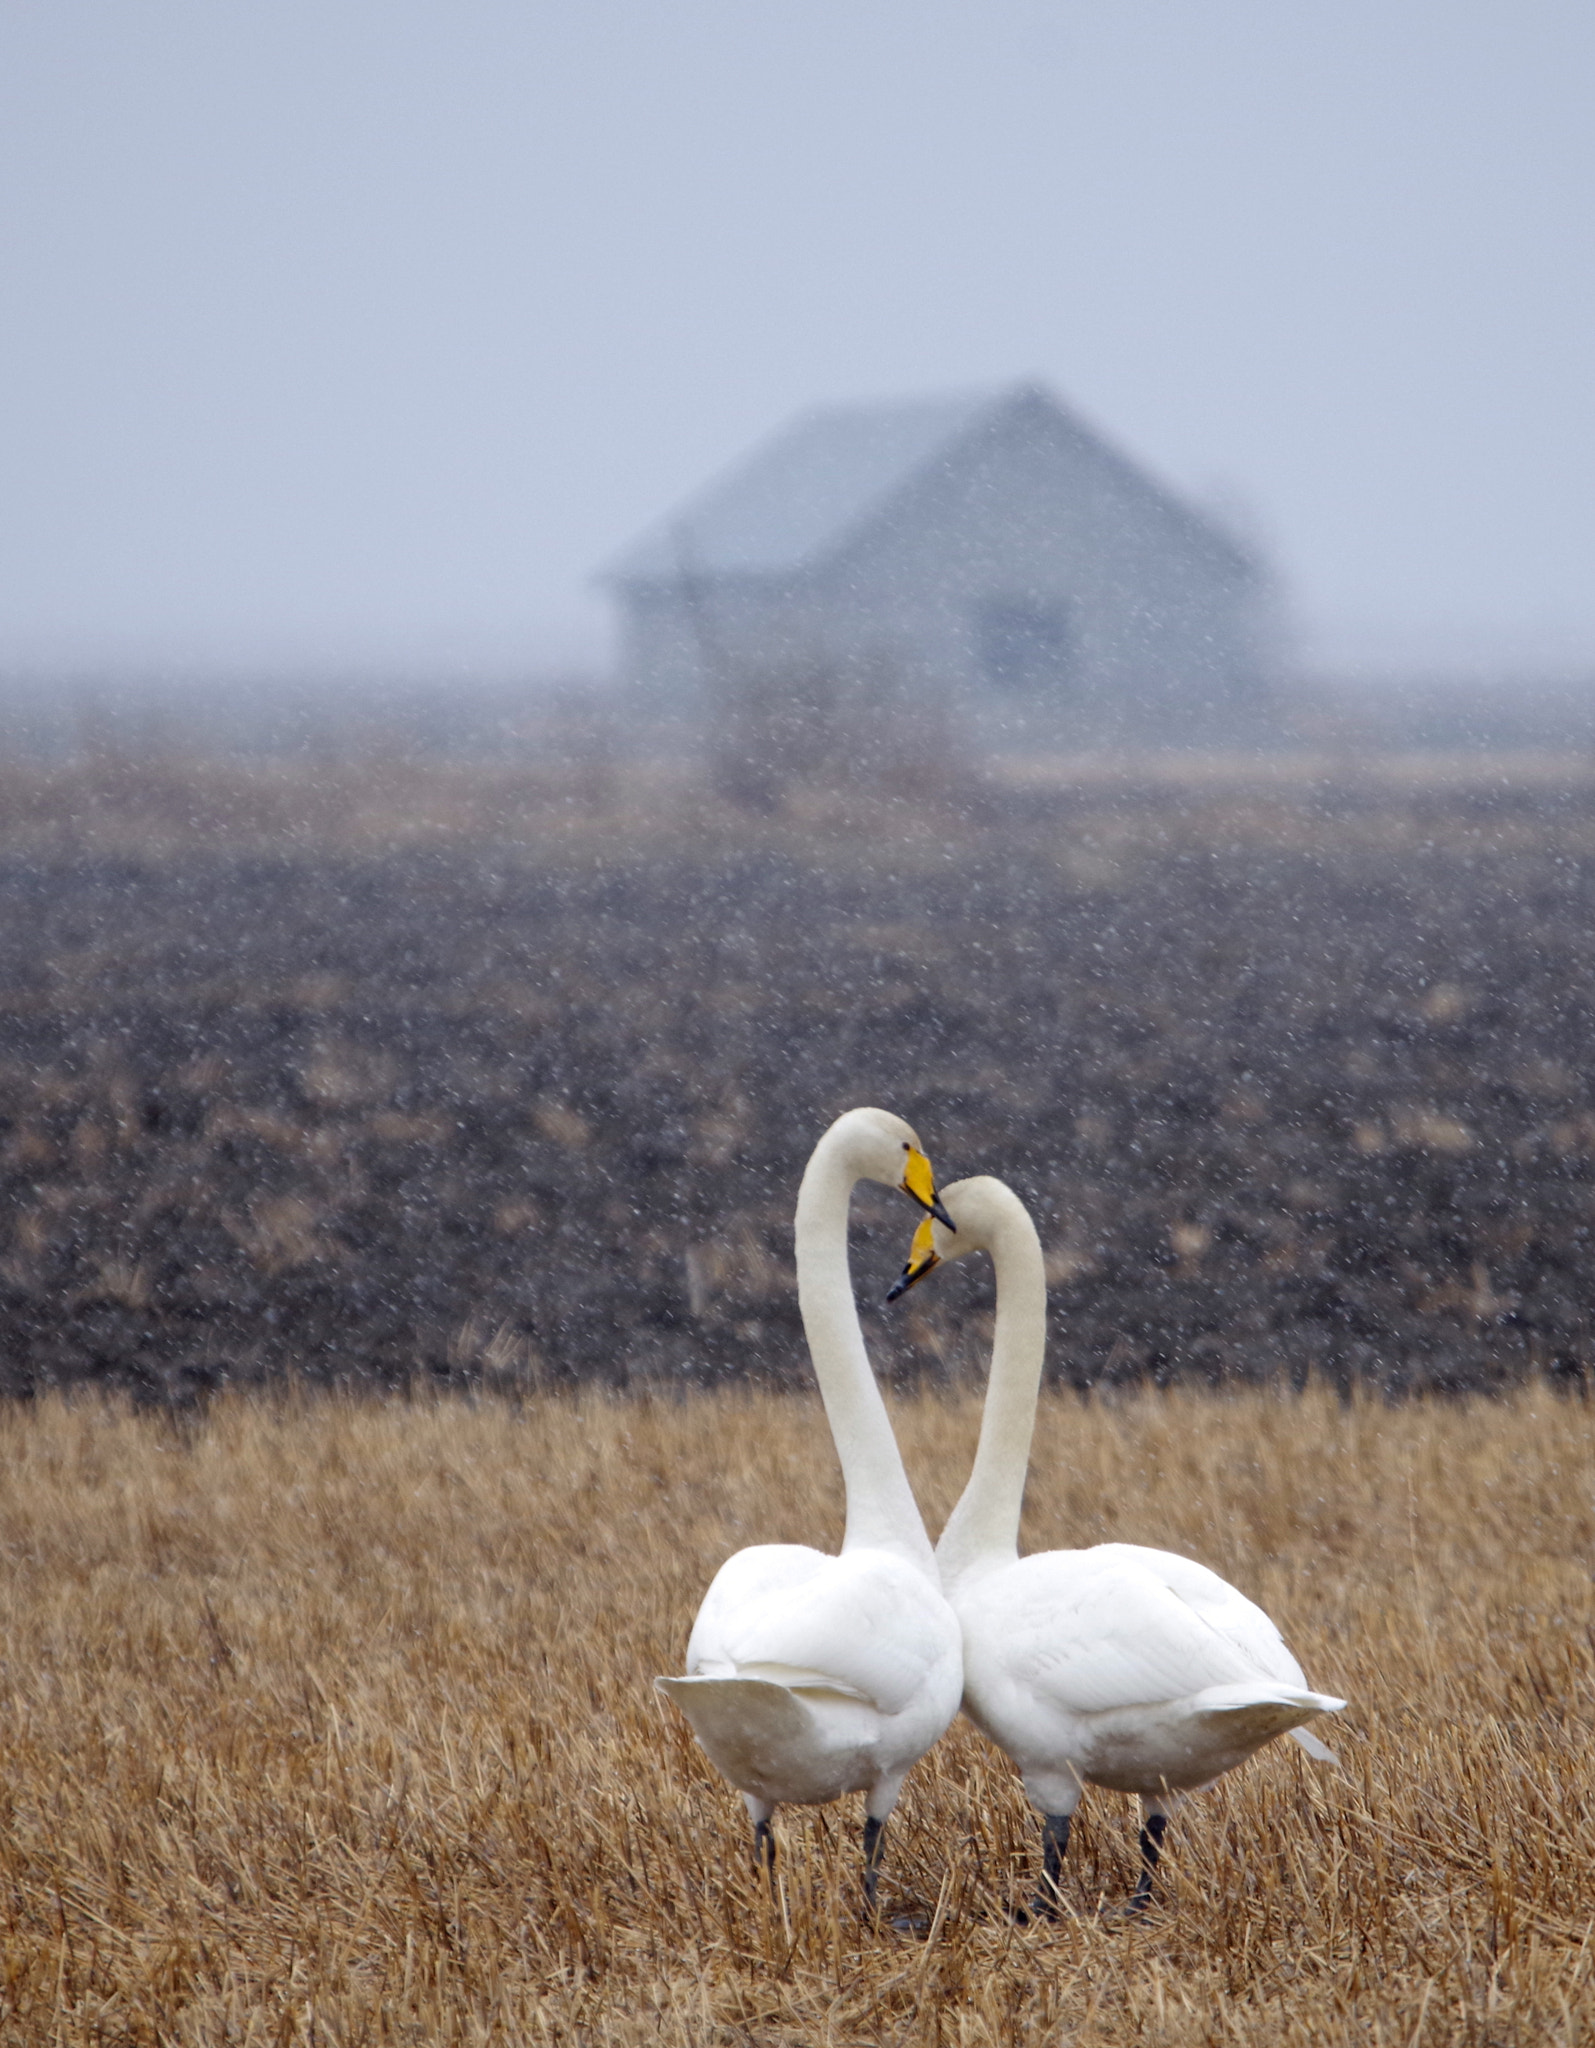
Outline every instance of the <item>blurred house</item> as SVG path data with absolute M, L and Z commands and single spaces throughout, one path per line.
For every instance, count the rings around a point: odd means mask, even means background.
M 979 396 L 850 408 L 805 415 L 642 537 L 604 573 L 622 611 L 624 673 L 640 710 L 734 723 L 754 705 L 767 725 L 787 719 L 789 744 L 823 747 L 825 736 L 915 717 L 992 746 L 1218 742 L 1257 735 L 1269 722 L 1269 580 L 1256 556 L 1034 386 L 1022 386 Z

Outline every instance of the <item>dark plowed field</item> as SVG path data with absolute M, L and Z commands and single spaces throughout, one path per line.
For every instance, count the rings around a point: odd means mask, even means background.
M 11 1391 L 87 1379 L 174 1399 L 227 1380 L 298 1371 L 316 1380 L 713 1378 L 804 1369 L 788 1259 L 791 1203 L 808 1145 L 836 1110 L 874 1100 L 914 1118 L 943 1176 L 998 1171 L 1033 1203 L 1052 1260 L 1055 1372 L 1074 1380 L 1324 1374 L 1397 1388 L 1483 1385 L 1537 1370 L 1580 1379 L 1590 1358 L 1590 1228 L 1594 1219 L 1595 801 L 1584 787 L 1400 788 L 1356 781 L 1258 791 L 1098 786 L 791 824 L 589 815 L 565 832 L 460 828 L 384 843 L 217 829 L 5 842 L 0 1067 L 0 1376 Z M 865 1309 L 872 1340 L 895 1372 L 964 1370 L 980 1347 L 986 1278 L 961 1267 L 899 1310 Z M 857 1273 L 871 1302 L 900 1262 L 914 1218 L 906 1204 L 861 1196 Z

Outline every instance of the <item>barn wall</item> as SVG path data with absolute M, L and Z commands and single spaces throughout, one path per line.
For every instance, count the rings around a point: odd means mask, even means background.
M 867 524 L 818 572 L 785 580 L 709 578 L 691 601 L 678 587 L 633 588 L 623 593 L 625 674 L 657 712 L 710 722 L 723 714 L 728 691 L 764 689 L 823 670 L 862 703 L 911 698 L 944 708 L 954 728 L 992 747 L 1226 740 L 1256 733 L 1267 713 L 1266 587 L 1253 569 L 1199 521 L 1043 398 L 1018 399 Z M 1066 613 L 1070 647 L 1064 675 L 1040 685 L 994 683 L 980 661 L 980 608 L 998 599 Z
M 918 483 L 879 525 L 859 538 L 826 579 L 832 638 L 840 645 L 888 658 L 947 693 L 959 721 L 996 744 L 1105 742 L 1118 738 L 1213 736 L 1255 717 L 1265 681 L 1260 589 L 1254 576 L 1196 523 L 1105 449 L 1047 408 L 1035 414 L 1017 408 L 947 466 Z M 1067 610 L 1074 653 L 1066 684 L 1037 691 L 1006 689 L 991 682 L 978 662 L 976 607 L 1000 595 Z

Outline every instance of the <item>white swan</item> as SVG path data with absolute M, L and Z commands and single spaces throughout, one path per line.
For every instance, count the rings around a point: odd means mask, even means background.
M 931 1170 L 912 1128 L 895 1116 L 868 1108 L 847 1112 L 820 1138 L 800 1185 L 795 1232 L 800 1311 L 846 1486 L 846 1527 L 839 1557 L 796 1545 L 762 1545 L 733 1554 L 713 1580 L 690 1635 L 686 1675 L 654 1682 L 682 1710 L 711 1761 L 743 1794 L 755 1829 L 755 1859 L 773 1863 L 772 1815 L 778 1803 L 822 1804 L 852 1791 L 866 1792 L 865 1890 L 873 1904 L 884 1827 L 909 1768 L 941 1736 L 958 1710 L 962 1688 L 961 1640 L 864 1346 L 848 1269 L 847 1226 L 852 1187 L 862 1177 L 902 1189 L 933 1213 L 941 1213 Z
M 1141 1871 L 1130 1908 L 1146 1906 L 1168 1816 L 1188 1792 L 1203 1788 L 1286 1731 L 1314 1757 L 1333 1762 L 1333 1753 L 1302 1725 L 1344 1707 L 1345 1701 L 1307 1690 L 1302 1671 L 1267 1614 L 1210 1570 L 1176 1554 L 1122 1542 L 1018 1558 L 1018 1530 L 1045 1344 L 1045 1275 L 1040 1245 L 1026 1208 L 1001 1181 L 980 1176 L 942 1191 L 957 1236 L 926 1217 L 892 1299 L 944 1260 L 987 1249 L 997 1274 L 997 1318 L 989 1384 L 973 1471 L 936 1547 L 942 1580 L 963 1629 L 966 1712 L 1019 1766 L 1027 1794 L 1044 1816 L 1044 1881 L 1032 1910 L 1053 1913 L 1071 1819 L 1086 1782 L 1141 1795 Z

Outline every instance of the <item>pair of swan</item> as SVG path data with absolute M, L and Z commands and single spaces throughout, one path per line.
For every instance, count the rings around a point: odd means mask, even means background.
M 1045 1343 L 1045 1280 L 1040 1246 L 1024 1205 L 999 1181 L 981 1177 L 938 1191 L 911 1127 L 882 1110 L 849 1111 L 820 1140 L 799 1189 L 796 1238 L 800 1309 L 844 1476 L 848 1517 L 839 1556 L 800 1546 L 758 1546 L 733 1555 L 713 1580 L 689 1639 L 686 1676 L 655 1681 L 683 1712 L 714 1765 L 745 1795 L 760 1861 L 773 1861 L 772 1813 L 779 1803 L 823 1803 L 852 1791 L 865 1792 L 864 1886 L 873 1904 L 885 1825 L 909 1768 L 948 1728 L 959 1706 L 1018 1764 L 1027 1793 L 1043 1815 L 1043 1885 L 1032 1910 L 1054 1912 L 1071 1818 L 1087 1782 L 1141 1795 L 1141 1870 L 1131 1907 L 1147 1904 L 1168 1815 L 1186 1793 L 1209 1784 L 1276 1735 L 1290 1732 L 1314 1757 L 1332 1757 L 1305 1724 L 1345 1703 L 1312 1691 L 1268 1616 L 1207 1568 L 1169 1553 L 1121 1543 L 1019 1559 L 1017 1537 Z M 847 1217 L 852 1187 L 863 1177 L 903 1189 L 925 1210 L 894 1298 L 946 1260 L 985 1249 L 995 1263 L 998 1307 L 990 1381 L 972 1475 L 933 1553 L 863 1346 L 847 1263 Z

